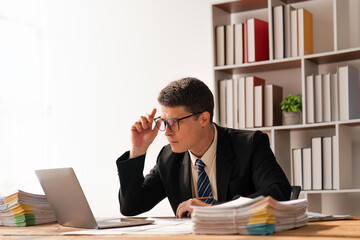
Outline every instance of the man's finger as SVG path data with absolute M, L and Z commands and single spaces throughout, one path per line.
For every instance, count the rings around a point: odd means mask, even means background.
M 145 116 L 141 116 L 139 120 L 140 121 L 143 128 L 145 129 L 150 128 L 152 124 L 148 120 Z
M 176 212 L 176 216 L 177 218 L 181 218 L 182 210 L 181 211 L 184 202 L 180 204 L 179 205 Z
M 143 128 L 141 125 L 140 121 L 138 121 L 133 124 L 135 125 L 133 125 L 131 130 L 135 130 L 135 129 L 139 132 L 141 132 Z
M 151 121 L 153 120 L 157 111 L 157 110 L 158 109 L 154 108 L 151 113 L 150 115 Z
M 185 211 L 182 209 L 180 209 L 177 215 L 177 218 L 182 218 L 184 215 Z

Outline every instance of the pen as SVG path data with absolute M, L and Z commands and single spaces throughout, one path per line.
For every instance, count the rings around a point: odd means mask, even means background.
M 198 197 L 197 199 L 201 200 L 206 199 L 213 199 L 213 197 Z

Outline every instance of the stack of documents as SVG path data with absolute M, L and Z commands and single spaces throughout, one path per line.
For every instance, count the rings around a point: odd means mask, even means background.
M 192 220 L 193 224 L 193 232 L 196 234 L 240 234 L 261 235 L 265 235 L 306 225 L 308 221 L 306 211 L 307 207 L 307 203 L 306 199 L 293 200 L 289 201 L 277 201 L 270 197 L 261 197 L 263 196 L 254 199 L 240 198 L 223 204 L 211 206 L 193 206 Z
M 11 226 L 29 226 L 52 222 L 56 221 L 56 218 L 47 199 L 45 195 L 41 195 L 33 194 L 19 190 L 14 193 L 10 195 L 4 197 L 0 197 L 0 225 Z

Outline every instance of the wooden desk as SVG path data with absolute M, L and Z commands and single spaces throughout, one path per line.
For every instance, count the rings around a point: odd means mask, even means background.
M 307 239 L 320 239 L 324 240 L 345 239 L 360 239 L 360 220 L 342 220 L 340 221 L 334 221 L 316 222 L 308 223 L 308 225 L 300 228 L 277 233 L 267 236 L 232 235 L 199 235 L 191 234 L 171 235 L 171 240 L 172 239 L 197 239 L 201 240 L 210 239 L 218 240 L 219 239 L 231 240 L 240 239 L 290 239 L 294 240 Z M 170 235 L 79 235 L 74 236 L 68 235 L 61 235 L 62 232 L 77 231 L 80 229 L 76 228 L 64 227 L 54 223 L 29 227 L 0 227 L 0 239 L 26 239 L 24 240 L 35 239 L 60 240 L 65 239 L 110 239 L 169 239 Z

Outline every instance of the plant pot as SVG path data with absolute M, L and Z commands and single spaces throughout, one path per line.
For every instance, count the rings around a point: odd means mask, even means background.
M 302 116 L 301 112 L 283 112 L 283 125 L 292 125 L 301 124 L 302 122 Z

